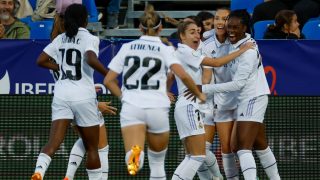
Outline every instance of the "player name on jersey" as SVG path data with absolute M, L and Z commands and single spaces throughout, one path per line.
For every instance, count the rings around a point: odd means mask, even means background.
M 161 47 L 152 45 L 140 44 L 132 44 L 130 48 L 132 50 L 144 50 L 155 51 L 160 52 L 160 48 Z
M 80 44 L 80 42 L 81 38 L 77 38 L 73 37 L 74 38 L 63 37 L 62 39 L 62 43 L 67 43 Z

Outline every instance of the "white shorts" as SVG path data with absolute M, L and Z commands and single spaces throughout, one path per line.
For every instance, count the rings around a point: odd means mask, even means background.
M 76 125 L 82 127 L 88 127 L 98 125 L 100 125 L 102 120 L 99 116 L 99 113 L 97 105 L 97 100 L 93 98 L 94 99 L 90 99 L 79 101 L 65 101 L 55 97 L 53 98 L 52 107 L 52 121 L 62 119 L 70 119 L 74 125 Z
M 263 95 L 250 99 L 250 100 L 239 103 L 237 111 L 237 121 L 251 121 L 263 123 L 265 113 L 267 108 L 268 102 L 268 97 L 267 95 Z
M 124 102 L 121 109 L 120 116 L 120 121 L 121 127 L 123 127 L 135 125 L 140 124 L 145 124 L 147 127 L 147 131 L 151 133 L 162 133 L 167 132 L 170 130 L 169 119 L 169 108 L 141 108 Z
M 207 102 L 204 104 L 199 104 L 199 108 L 202 114 L 204 124 L 207 125 L 213 126 L 215 125 L 214 118 L 215 114 L 215 110 L 213 104 L 213 102 Z
M 183 138 L 191 136 L 196 135 L 203 134 L 205 133 L 203 120 L 202 117 L 201 112 L 192 105 L 190 104 L 186 106 L 176 107 L 175 110 L 174 115 L 180 139 L 185 139 Z
M 214 119 L 215 123 L 226 122 L 234 121 L 237 117 L 237 109 L 227 110 L 219 109 L 218 106 L 215 105 L 214 110 L 215 108 L 215 114 Z

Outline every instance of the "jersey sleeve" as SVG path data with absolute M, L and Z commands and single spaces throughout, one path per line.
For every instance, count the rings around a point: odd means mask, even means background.
M 165 47 L 167 48 L 163 54 L 164 55 L 164 59 L 166 66 L 166 67 L 170 67 L 173 64 L 181 64 L 179 60 L 176 55 L 174 48 L 170 46 L 167 46 L 169 47 Z
M 99 52 L 99 45 L 100 41 L 98 37 L 94 36 L 93 35 L 91 39 L 90 37 L 88 41 L 86 44 L 85 52 L 89 51 L 93 51 L 96 55 L 98 58 Z
M 58 50 L 56 47 L 57 47 L 58 39 L 59 38 L 55 38 L 54 40 L 43 49 L 43 53 L 44 52 L 50 56 L 52 58 L 56 60 L 57 60 L 58 54 L 57 56 Z
M 111 61 L 108 66 L 109 69 L 119 74 L 123 71 L 124 63 L 124 59 L 123 55 L 125 50 L 124 50 L 126 47 L 125 43 L 120 49 L 117 54 Z
M 179 49 L 179 54 L 180 58 L 179 59 L 186 64 L 194 68 L 198 69 L 200 66 L 202 62 L 205 57 L 202 53 L 201 49 L 196 51 L 190 48 L 183 48 Z
M 233 79 L 232 81 L 225 83 L 215 84 L 209 85 L 205 85 L 202 87 L 202 91 L 207 94 L 215 93 L 230 92 L 240 90 L 244 87 L 248 79 L 255 68 L 258 68 L 257 65 L 260 62 L 257 58 L 257 52 L 254 50 L 248 50 L 246 53 L 242 54 L 239 58 L 239 64 Z

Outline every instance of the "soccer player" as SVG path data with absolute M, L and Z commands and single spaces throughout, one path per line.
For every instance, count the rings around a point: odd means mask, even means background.
M 237 104 L 235 96 L 237 94 L 234 92 L 227 92 L 223 93 L 218 93 L 214 94 L 214 117 L 207 120 L 205 118 L 206 144 L 210 148 L 212 141 L 213 143 L 216 127 L 221 145 L 222 153 L 222 159 L 224 171 L 226 176 L 227 180 L 239 180 L 238 169 L 236 164 L 235 157 L 234 153 L 232 153 L 230 143 L 231 145 L 231 136 L 235 119 L 236 119 L 236 106 Z M 226 8 L 218 8 L 216 12 L 214 19 L 214 30 L 209 31 L 204 33 L 204 36 L 206 39 L 203 44 L 203 52 L 210 57 L 221 57 L 226 55 L 229 53 L 229 49 L 231 45 L 228 39 L 227 40 L 226 23 L 227 19 L 230 13 L 230 10 Z M 213 71 L 214 73 L 214 81 L 211 82 L 217 84 L 231 81 L 231 74 L 228 67 L 232 65 L 230 63 L 220 67 L 214 67 Z
M 157 13 L 150 8 L 147 8 L 144 14 L 140 19 L 140 29 L 143 34 L 139 39 L 123 45 L 117 54 L 112 60 L 108 66 L 110 70 L 105 78 L 104 82 L 110 92 L 121 99 L 122 105 L 120 116 L 121 129 L 126 153 L 125 160 L 129 174 L 134 175 L 143 167 L 144 155 L 144 146 L 146 138 L 148 143 L 148 157 L 150 169 L 150 179 L 165 180 L 166 176 L 164 165 L 165 157 L 169 140 L 169 114 L 170 102 L 166 92 L 167 69 L 170 68 L 196 96 L 201 101 L 205 101 L 206 97 L 201 93 L 189 75 L 184 71 L 179 62 L 174 55 L 174 48 L 163 44 L 159 38 L 159 34 L 162 29 L 161 19 Z M 116 79 L 121 72 L 123 79 L 122 92 L 116 81 Z
M 275 157 L 267 143 L 265 131 L 265 125 L 263 124 L 264 116 L 268 102 L 269 87 L 266 79 L 258 47 L 254 49 L 247 51 L 233 61 L 228 67 L 231 73 L 232 81 L 225 83 L 206 85 L 202 86 L 202 91 L 209 95 L 216 93 L 221 93 L 225 92 L 236 91 L 237 95 L 237 121 L 235 125 L 235 132 L 233 138 L 235 138 L 235 144 L 233 150 L 238 155 L 243 175 L 246 180 L 255 180 L 257 175 L 256 164 L 252 153 L 252 149 L 255 149 L 257 154 L 264 169 L 267 174 L 269 179 L 274 180 L 280 180 Z M 235 10 L 230 13 L 227 25 L 227 32 L 234 51 L 238 49 L 240 45 L 246 42 L 255 42 L 246 32 L 249 27 L 250 16 L 246 11 L 240 10 Z
M 42 180 L 54 154 L 58 149 L 64 138 L 68 127 L 71 122 L 78 126 L 79 134 L 81 135 L 87 154 L 87 159 L 86 166 L 88 175 L 90 180 L 96 180 L 101 179 L 102 174 L 98 151 L 99 131 L 99 125 L 101 122 L 97 106 L 96 95 L 93 79 L 93 73 L 95 69 L 102 74 L 106 74 L 107 71 L 97 58 L 99 49 L 99 39 L 89 33 L 86 29 L 88 14 L 85 6 L 78 4 L 72 4 L 66 10 L 64 18 L 64 25 L 66 32 L 56 37 L 43 51 L 40 55 L 37 61 L 38 65 L 42 67 L 54 70 L 59 70 L 61 74 L 55 84 L 55 91 L 52 106 L 52 121 L 48 143 L 43 148 L 37 160 L 35 171 L 31 178 L 33 180 Z M 57 64 L 50 60 L 55 58 Z
M 104 121 L 104 117 L 100 114 L 101 122 L 99 132 L 99 142 L 98 149 L 101 164 L 102 172 L 102 180 L 108 179 L 109 166 L 108 159 L 109 148 L 107 136 L 107 130 Z M 72 148 L 70 154 L 66 174 L 64 180 L 73 180 L 75 174 L 77 170 L 81 163 L 86 151 L 81 138 L 79 138 L 75 143 Z M 55 16 L 53 28 L 51 34 L 51 40 L 55 39 L 57 36 L 65 31 L 63 22 L 65 21 L 63 17 L 65 11 L 68 6 L 74 3 L 80 3 L 79 0 L 67 0 L 69 1 L 56 0 L 56 7 L 57 13 Z M 98 106 L 99 110 L 103 115 L 107 114 L 114 115 L 116 114 L 117 109 L 111 106 L 110 107 L 111 102 L 98 102 Z M 60 73 L 59 71 L 54 71 L 50 70 L 56 82 L 58 80 Z M 77 125 L 72 127 L 77 131 Z
M 187 99 L 184 95 L 185 91 L 187 88 L 178 78 L 177 81 L 178 89 L 179 93 L 178 100 L 175 107 L 175 118 L 180 138 L 183 142 L 186 149 L 186 157 L 177 168 L 172 179 L 192 179 L 195 175 L 198 169 L 203 163 L 207 164 L 207 169 L 217 178 L 222 178 L 215 156 L 209 149 L 206 150 L 204 125 L 201 114 L 202 110 L 197 99 Z M 181 43 L 178 44 L 178 48 L 175 55 L 181 62 L 184 68 L 197 84 L 201 85 L 202 75 L 202 69 L 201 65 L 204 65 L 214 67 L 226 64 L 253 46 L 251 43 L 247 44 L 238 51 L 224 57 L 218 58 L 212 58 L 206 57 L 202 54 L 202 50 L 200 46 L 200 28 L 192 21 L 186 21 L 178 25 L 178 36 Z M 209 179 L 212 179 L 212 175 L 209 177 L 203 177 L 202 172 L 199 172 L 201 177 Z

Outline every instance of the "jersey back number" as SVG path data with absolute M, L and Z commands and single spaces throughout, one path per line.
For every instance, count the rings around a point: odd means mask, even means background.
M 129 69 L 123 74 L 124 86 L 128 89 L 138 89 L 139 87 L 140 82 L 141 84 L 141 90 L 155 90 L 159 89 L 160 85 L 160 81 L 158 80 L 157 80 L 155 85 L 150 85 L 148 84 L 148 80 L 154 75 L 160 71 L 162 62 L 159 58 L 146 57 L 141 60 L 140 57 L 136 56 L 127 56 L 125 59 L 124 65 L 129 67 L 129 61 L 133 61 L 133 63 Z M 139 68 L 144 67 L 149 67 L 152 60 L 154 62 L 154 66 L 149 69 L 141 78 L 142 79 L 137 79 L 134 84 L 128 84 L 128 80 Z
M 81 67 L 81 61 L 82 57 L 81 52 L 77 49 L 59 49 L 59 50 L 61 53 L 62 57 L 62 61 L 60 67 L 62 75 L 61 80 L 68 79 L 76 81 L 80 80 L 82 78 Z M 70 70 L 64 70 L 63 64 L 64 59 L 66 60 L 66 64 L 71 67 L 74 67 L 74 71 Z M 74 59 L 74 62 L 71 61 Z

